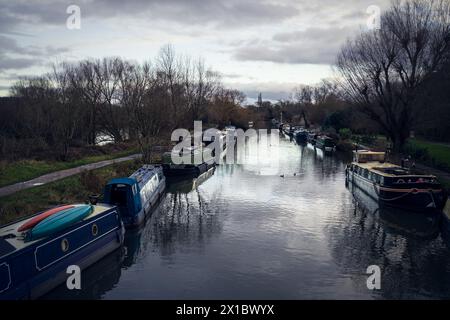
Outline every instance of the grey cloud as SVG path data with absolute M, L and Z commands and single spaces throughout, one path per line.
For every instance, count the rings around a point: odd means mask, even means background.
M 0 34 L 0 71 L 11 70 L 25 69 L 29 67 L 42 64 L 46 58 L 54 56 L 68 51 L 68 49 L 59 47 L 47 46 L 43 48 L 36 46 L 19 46 L 14 38 Z
M 244 25 L 265 24 L 276 23 L 299 14 L 297 8 L 291 4 L 279 4 L 272 1 L 249 0 L 245 1 L 235 0 L 222 1 L 218 0 L 173 0 L 169 1 L 145 0 L 84 0 L 76 3 L 81 9 L 81 18 L 107 18 L 124 17 L 141 18 L 149 21 L 156 20 L 167 20 L 184 24 L 195 25 L 212 24 L 216 26 L 231 28 Z M 0 14 L 0 26 L 4 33 L 15 31 L 18 24 L 64 24 L 67 18 L 66 8 L 73 3 L 72 1 L 58 0 L 30 1 L 18 0 L 20 1 L 1 1 L 2 10 Z
M 358 29 L 349 28 L 309 28 L 308 30 L 279 33 L 273 36 L 271 41 L 262 41 L 257 45 L 247 45 L 238 47 L 234 54 L 234 58 L 238 60 L 245 61 L 253 60 L 260 61 L 266 61 L 282 63 L 309 64 L 333 64 L 338 50 L 348 37 Z
M 28 68 L 32 66 L 41 64 L 42 62 L 40 59 L 32 58 L 10 57 L 2 55 L 0 55 L 0 71 L 8 70 L 13 69 L 17 70 L 18 69 L 24 69 Z

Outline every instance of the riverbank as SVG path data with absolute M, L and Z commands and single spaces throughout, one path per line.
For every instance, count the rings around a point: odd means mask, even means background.
M 422 139 L 410 139 L 406 145 L 404 154 L 400 155 L 391 155 L 390 160 L 395 163 L 400 164 L 401 158 L 411 156 L 413 161 L 415 162 L 415 167 L 417 171 L 435 175 L 450 193 L 450 145 L 442 143 L 429 141 Z M 369 148 L 376 151 L 385 151 L 387 143 L 386 137 L 382 136 L 377 136 L 364 141 L 364 148 Z M 354 143 L 361 145 L 362 138 L 356 135 L 356 139 L 352 139 Z
M 134 154 L 138 153 L 138 149 L 136 145 L 131 143 L 123 143 L 119 144 L 110 144 L 103 146 L 98 146 L 80 149 L 72 154 L 71 160 L 67 161 L 54 161 L 46 159 L 25 159 L 17 161 L 0 161 L 0 187 L 11 185 L 16 183 L 30 180 L 49 173 L 73 168 L 93 163 L 125 157 Z
M 0 225 L 5 224 L 20 218 L 46 209 L 57 205 L 78 202 L 84 202 L 88 200 L 89 195 L 102 193 L 104 185 L 112 178 L 128 176 L 143 164 L 137 160 L 133 160 L 101 168 L 96 170 L 88 171 L 54 182 L 44 185 L 21 191 L 5 197 L 0 198 Z

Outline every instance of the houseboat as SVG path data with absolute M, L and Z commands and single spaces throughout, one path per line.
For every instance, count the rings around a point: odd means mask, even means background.
M 0 300 L 10 299 L 36 299 L 68 280 L 68 266 L 75 265 L 82 270 L 86 268 L 120 247 L 124 238 L 124 229 L 117 207 L 106 204 L 97 205 L 89 204 L 75 204 L 56 207 L 9 224 L 0 228 Z
M 104 190 L 104 199 L 105 203 L 116 206 L 118 209 L 124 224 L 126 228 L 136 227 L 142 224 L 150 213 L 164 192 L 166 185 L 166 180 L 163 171 L 163 167 L 159 165 L 145 165 L 135 172 L 128 178 L 116 178 L 109 181 Z
M 312 132 L 310 132 L 309 134 L 308 132 L 307 142 L 314 146 L 316 144 L 316 140 L 318 136 L 316 133 Z
M 446 239 L 449 245 L 450 245 L 450 196 L 449 196 L 444 206 L 443 213 L 443 221 L 442 225 L 443 229 L 443 235 L 445 234 Z
M 209 159 L 206 161 L 203 160 L 202 152 L 203 148 L 201 148 L 194 146 L 186 148 L 188 150 L 180 151 L 187 154 L 186 160 L 181 163 L 173 163 L 173 156 L 179 156 L 178 152 L 174 150 L 167 152 L 163 154 L 162 164 L 164 175 L 168 177 L 179 176 L 198 176 L 209 170 L 210 168 L 215 167 L 216 162 L 215 158 Z M 196 163 L 195 158 L 201 158 L 201 163 Z
M 315 146 L 318 148 L 322 149 L 325 153 L 330 153 L 334 151 L 335 151 L 336 146 L 332 138 L 323 135 L 317 137 L 316 140 Z
M 447 195 L 445 190 L 434 175 L 421 175 L 413 174 L 408 170 L 399 166 L 385 162 L 385 152 L 373 152 L 365 150 L 354 151 L 354 157 L 353 161 L 346 169 L 346 182 L 350 183 L 359 188 L 373 198 L 381 205 L 396 207 L 407 210 L 420 211 L 426 211 L 430 209 L 442 211 L 447 199 Z
M 299 129 L 294 131 L 293 136 L 297 143 L 302 144 L 303 144 L 307 143 L 308 133 L 309 132 L 302 128 Z

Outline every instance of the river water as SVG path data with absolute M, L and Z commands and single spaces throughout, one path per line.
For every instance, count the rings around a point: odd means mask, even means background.
M 257 148 L 244 151 L 251 163 L 231 165 L 219 165 L 214 172 L 199 179 L 172 182 L 160 204 L 143 228 L 126 233 L 124 248 L 106 257 L 82 273 L 82 291 L 68 291 L 63 285 L 45 297 L 67 299 L 77 298 L 90 299 L 389 299 L 450 298 L 450 250 L 440 231 L 437 216 L 380 211 L 375 203 L 352 187 L 346 188 L 344 171 L 347 160 L 337 155 L 327 156 L 310 146 L 301 146 L 282 138 L 279 145 L 275 146 L 260 142 Z M 367 267 L 376 264 L 381 270 L 381 290 L 367 289 Z M 277 157 L 276 165 L 272 160 L 275 153 Z

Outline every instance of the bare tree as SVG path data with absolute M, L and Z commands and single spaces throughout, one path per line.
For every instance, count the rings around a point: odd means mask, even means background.
M 425 80 L 438 69 L 448 56 L 450 36 L 449 12 L 449 4 L 447 0 L 436 1 L 413 0 L 404 2 L 395 1 L 389 10 L 381 16 L 381 29 L 364 33 L 347 43 L 341 50 L 337 59 L 337 69 L 342 80 L 340 84 L 347 98 L 357 106 L 374 121 L 378 123 L 392 141 L 396 152 L 401 150 L 415 122 L 420 118 L 419 113 L 424 107 L 415 108 L 415 103 L 419 89 Z

